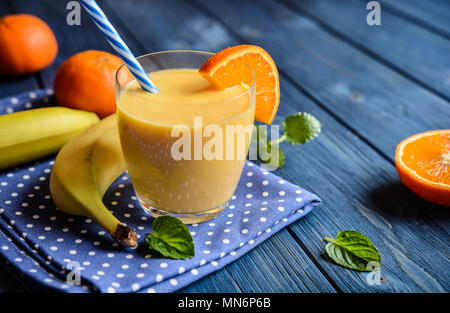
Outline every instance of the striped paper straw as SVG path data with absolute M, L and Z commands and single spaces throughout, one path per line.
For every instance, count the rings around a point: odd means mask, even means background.
M 155 93 L 159 91 L 148 75 L 125 43 L 98 5 L 94 0 L 80 0 L 82 5 L 90 15 L 92 19 L 105 36 L 108 41 L 113 48 L 120 56 L 128 68 L 133 74 L 142 88 L 148 92 Z

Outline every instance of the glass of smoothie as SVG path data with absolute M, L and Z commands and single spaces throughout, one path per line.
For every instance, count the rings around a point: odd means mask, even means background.
M 243 81 L 252 82 L 225 89 L 214 88 L 197 70 L 213 55 L 211 53 L 194 51 L 167 51 L 149 54 L 139 57 L 139 61 L 160 91 L 156 93 L 150 93 L 143 90 L 124 65 L 119 69 L 116 76 L 116 95 L 118 123 L 122 149 L 132 184 L 144 210 L 153 216 L 171 215 L 180 219 L 186 223 L 198 223 L 213 218 L 226 208 L 238 184 L 249 147 L 253 128 L 255 109 L 255 77 L 253 71 L 246 65 L 241 66 Z

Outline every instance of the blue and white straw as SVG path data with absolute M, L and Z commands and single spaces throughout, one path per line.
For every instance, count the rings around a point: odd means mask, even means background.
M 90 15 L 92 19 L 105 36 L 109 43 L 120 56 L 128 68 L 133 74 L 142 88 L 148 92 L 155 93 L 159 91 L 148 75 L 125 43 L 98 5 L 94 0 L 80 0 L 82 5 Z

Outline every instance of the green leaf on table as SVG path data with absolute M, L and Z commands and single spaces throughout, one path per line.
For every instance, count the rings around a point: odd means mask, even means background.
M 330 241 L 326 245 L 326 251 L 328 255 L 333 261 L 342 266 L 352 269 L 362 271 L 371 271 L 377 267 L 370 266 L 369 262 L 376 262 L 379 268 L 381 261 L 380 256 L 377 249 L 366 236 L 356 231 L 347 230 L 339 232 L 336 239 L 325 237 L 325 240 Z
M 311 140 L 317 136 L 321 131 L 321 123 L 312 115 L 308 113 L 304 112 L 298 112 L 300 113 L 293 114 L 287 117 L 283 122 L 284 133 L 288 142 L 292 144 L 303 144 Z
M 154 232 L 147 234 L 145 239 L 150 248 L 151 249 L 155 250 L 163 256 L 168 258 L 179 259 L 186 259 L 195 256 L 193 239 L 186 225 L 178 219 L 170 216 L 162 216 L 155 219 L 152 224 Z

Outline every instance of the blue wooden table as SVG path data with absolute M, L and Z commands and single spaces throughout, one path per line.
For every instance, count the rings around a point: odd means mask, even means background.
M 272 55 L 279 69 L 281 82 L 281 103 L 275 123 L 280 123 L 287 115 L 300 111 L 312 112 L 323 124 L 323 132 L 316 140 L 301 147 L 285 145 L 286 163 L 276 174 L 317 194 L 323 199 L 323 204 L 307 216 L 278 233 L 237 261 L 182 290 L 188 292 L 450 292 L 449 209 L 425 202 L 413 194 L 400 183 L 394 165 L 395 146 L 404 138 L 426 130 L 450 128 L 450 2 L 446 0 L 401 0 L 381 1 L 381 25 L 368 26 L 366 19 L 368 12 L 365 0 L 283 0 L 275 1 L 221 0 L 135 0 L 117 1 L 98 1 L 136 55 L 154 51 L 180 49 L 218 51 L 228 46 L 245 43 L 260 45 Z M 40 73 L 22 78 L 0 78 L 0 97 L 10 96 L 21 91 L 37 88 L 50 88 L 57 68 L 67 58 L 77 52 L 88 49 L 112 51 L 86 13 L 82 12 L 81 26 L 70 26 L 66 23 L 67 1 L 47 0 L 2 0 L 0 4 L 0 15 L 25 12 L 39 16 L 51 26 L 57 36 L 60 51 L 54 64 Z M 387 284 L 368 284 L 366 274 L 342 268 L 329 261 L 324 254 L 323 236 L 333 236 L 344 229 L 354 229 L 366 234 L 379 249 L 383 262 L 381 273 Z M 0 291 L 20 291 L 24 288 L 3 269 L 0 273 Z

